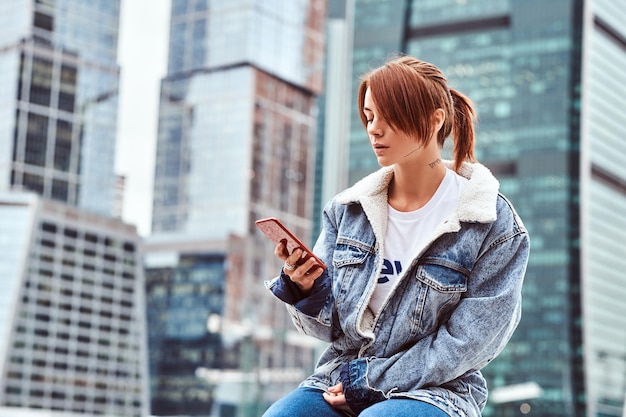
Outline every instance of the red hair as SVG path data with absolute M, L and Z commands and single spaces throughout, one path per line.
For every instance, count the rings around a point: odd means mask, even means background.
M 364 112 L 364 101 L 366 90 L 370 88 L 371 96 L 381 117 L 389 124 L 392 129 L 401 131 L 417 138 L 420 144 L 426 144 L 434 133 L 432 119 L 437 108 L 445 112 L 445 120 L 437 135 L 438 144 L 442 148 L 446 138 L 452 134 L 454 141 L 454 170 L 458 171 L 465 161 L 475 161 L 474 152 L 475 133 L 474 128 L 476 114 L 470 99 L 461 93 L 448 87 L 446 78 L 435 65 L 407 56 L 402 56 L 390 60 L 382 66 L 367 73 L 363 76 L 358 92 L 358 107 L 362 123 L 367 128 L 367 118 Z

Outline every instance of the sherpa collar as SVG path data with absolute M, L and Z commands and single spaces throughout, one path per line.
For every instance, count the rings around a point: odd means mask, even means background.
M 465 162 L 458 173 L 470 181 L 461 193 L 456 212 L 451 220 L 467 222 L 488 223 L 496 220 L 496 204 L 499 187 L 499 182 L 486 167 L 478 163 L 469 163 Z M 385 223 L 387 208 L 387 194 L 388 186 L 393 176 L 393 166 L 382 168 L 364 178 L 337 196 L 337 202 L 343 204 L 358 203 L 362 205 L 375 229 L 384 236 Z M 453 162 L 445 160 L 444 165 L 452 170 Z

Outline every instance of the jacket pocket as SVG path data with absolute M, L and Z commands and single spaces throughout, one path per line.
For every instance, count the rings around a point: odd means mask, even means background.
M 447 320 L 467 289 L 469 272 L 462 267 L 445 261 L 431 258 L 420 263 L 417 267 L 415 275 L 417 282 L 418 294 L 416 299 L 417 303 L 414 316 L 413 332 L 421 335 L 429 333 Z
M 372 253 L 372 249 L 366 245 L 360 242 L 340 237 L 337 241 L 333 255 L 333 265 L 335 269 L 335 275 L 333 281 L 333 291 L 336 302 L 339 306 L 344 300 L 349 290 L 354 291 L 353 286 L 358 277 L 363 276 L 363 266 L 368 256 Z M 363 285 L 367 285 L 366 281 Z

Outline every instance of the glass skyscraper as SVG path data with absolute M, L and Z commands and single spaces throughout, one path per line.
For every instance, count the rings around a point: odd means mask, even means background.
M 232 368 L 238 363 L 221 350 L 221 338 L 219 332 L 208 332 L 207 325 L 209 318 L 222 313 L 224 300 L 224 257 L 207 250 L 210 255 L 201 253 L 197 255 L 176 252 L 175 257 L 153 252 L 146 259 L 146 287 L 148 311 L 147 320 L 150 351 L 150 374 L 161 377 L 151 379 L 152 409 L 159 415 L 210 415 L 213 395 L 212 386 L 196 375 L 197 370 L 203 368 L 215 369 Z M 196 245 L 195 251 L 201 251 Z
M 329 199 L 347 187 L 348 159 L 349 145 L 346 139 L 350 130 L 350 117 L 353 100 L 351 86 L 346 80 L 352 79 L 352 67 L 354 0 L 335 0 L 328 2 L 326 22 L 326 40 L 324 62 L 324 92 L 318 97 L 319 109 L 315 171 L 315 183 L 313 201 L 313 227 L 312 246 L 321 229 L 323 207 Z
M 254 0 L 172 0 L 168 71 L 162 82 L 155 172 L 152 233 L 146 247 L 148 316 L 158 318 L 160 325 L 151 329 L 152 411 L 154 415 L 205 415 L 206 410 L 185 400 L 200 383 L 205 383 L 216 415 L 259 415 L 267 405 L 293 387 L 315 360 L 312 343 L 297 336 L 283 306 L 264 289 L 263 281 L 276 275 L 281 265 L 273 254 L 273 244 L 257 231 L 254 220 L 275 215 L 305 241 L 310 240 L 317 108 L 316 99 L 322 88 L 325 4 L 323 0 L 272 1 Z M 193 305 L 204 298 L 191 293 L 179 299 L 173 295 L 197 285 L 204 285 L 223 302 L 207 302 L 179 329 L 185 302 Z M 185 369 L 171 365 L 178 362 L 168 352 L 185 348 Z M 189 282 L 193 276 L 203 276 L 206 281 Z M 176 384 L 160 384 L 171 377 L 176 379 Z M 177 330 L 160 334 L 164 329 Z
M 142 417 L 149 413 L 143 289 L 140 242 L 136 229 L 117 220 L 120 186 L 114 171 L 119 73 L 117 58 L 120 0 L 3 0 L 0 7 L 0 416 L 92 416 L 107 415 Z
M 162 84 L 153 209 L 153 232 L 183 232 L 188 235 L 198 234 L 205 238 L 223 239 L 228 233 L 247 234 L 250 229 L 250 212 L 253 204 L 266 205 L 305 218 L 311 210 L 303 203 L 311 188 L 306 178 L 310 170 L 309 142 L 315 123 L 315 96 L 321 89 L 324 7 L 323 0 L 264 2 L 252 0 L 224 1 L 190 0 L 173 0 L 172 7 L 168 73 Z M 276 195 L 269 192 L 272 186 L 278 186 Z M 264 212 L 261 205 L 255 211 Z
M 0 3 L 0 191 L 15 189 L 31 190 L 47 198 L 57 200 L 105 215 L 114 215 L 116 178 L 114 172 L 119 76 L 117 53 L 119 18 L 119 0 L 86 2 L 79 0 L 7 0 Z
M 500 180 L 501 191 L 513 201 L 530 232 L 532 251 L 524 289 L 523 319 L 509 346 L 484 372 L 494 394 L 485 411 L 484 416 L 617 417 L 624 415 L 626 388 L 626 287 L 626 251 L 623 244 L 626 230 L 626 141 L 624 133 L 626 98 L 626 0 L 560 0 L 542 1 L 520 0 L 396 0 L 378 1 L 356 0 L 353 66 L 355 76 L 384 61 L 389 54 L 403 52 L 438 65 L 448 77 L 450 85 L 473 98 L 479 114 L 477 156 Z M 378 167 L 356 110 L 353 111 L 350 140 L 350 184 Z

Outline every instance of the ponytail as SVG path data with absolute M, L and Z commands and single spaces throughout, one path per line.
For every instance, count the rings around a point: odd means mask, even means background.
M 474 127 L 474 121 L 476 121 L 476 114 L 471 101 L 467 96 L 451 88 L 450 91 L 454 108 L 454 117 L 452 131 L 452 135 L 454 139 L 454 170 L 458 173 L 462 165 L 465 161 L 476 162 L 474 155 L 475 132 Z

